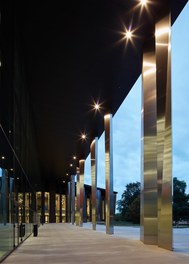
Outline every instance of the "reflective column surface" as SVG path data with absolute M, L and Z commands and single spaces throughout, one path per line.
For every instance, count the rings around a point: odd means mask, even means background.
M 109 234 L 113 234 L 114 232 L 113 219 L 114 221 L 114 204 L 113 185 L 113 151 L 112 124 L 112 114 L 108 114 L 104 116 L 105 138 L 105 168 L 106 188 L 106 233 Z
M 142 76 L 142 140 L 142 154 L 141 187 L 141 231 L 140 235 L 143 242 L 147 244 L 157 244 L 157 237 L 158 233 L 157 226 L 157 144 L 156 107 L 156 71 L 155 48 L 155 42 L 154 38 L 149 41 L 145 45 L 143 53 Z
M 71 219 L 72 225 L 74 225 L 75 219 L 75 175 L 71 175 Z
M 97 210 L 96 208 L 97 212 L 97 221 L 101 221 L 102 219 L 102 198 L 101 191 L 97 189 L 97 194 L 96 192 L 97 197 L 96 202 L 97 200 Z
M 80 173 L 78 169 L 77 173 L 76 178 L 77 176 L 76 191 L 77 198 L 76 203 L 76 225 L 79 226 L 80 210 Z
M 83 226 L 83 216 L 84 200 L 84 170 L 85 160 L 79 160 L 79 164 L 80 176 L 80 205 L 79 220 L 79 226 Z
M 71 182 L 68 182 L 67 187 L 67 222 L 70 223 L 71 221 Z
M 98 148 L 98 138 L 96 137 L 91 144 L 90 148 L 91 156 L 91 171 L 92 189 L 92 226 L 93 230 L 96 230 L 97 211 L 97 166 Z
M 159 21 L 156 24 L 155 34 L 156 38 L 156 56 L 157 78 L 157 142 L 158 146 L 157 148 L 158 152 L 157 156 L 158 168 L 158 228 L 159 232 L 158 237 L 158 245 L 161 247 L 172 250 L 172 136 L 171 113 L 171 46 L 170 42 L 171 24 L 171 19 L 168 11 L 167 14 Z

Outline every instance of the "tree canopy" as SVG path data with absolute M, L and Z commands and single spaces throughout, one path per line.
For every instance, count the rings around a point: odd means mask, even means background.
M 120 213 L 121 219 L 127 221 L 131 221 L 134 223 L 139 223 L 140 221 L 140 191 L 141 187 L 139 182 L 133 182 L 135 183 L 130 183 L 125 186 L 126 188 L 123 193 L 121 197 L 121 200 L 117 201 L 117 208 Z M 189 194 L 186 194 L 186 188 L 187 186 L 185 181 L 178 180 L 176 176 L 173 179 L 173 220 L 177 222 L 177 221 L 182 220 L 189 220 Z
M 185 193 L 186 189 L 187 186 L 185 181 L 181 181 L 176 178 L 178 177 L 174 177 L 173 180 L 173 220 L 177 222 L 177 221 L 182 220 L 188 220 L 189 218 L 189 195 Z
M 130 183 L 126 185 L 126 189 L 123 193 L 121 198 L 122 199 L 117 202 L 117 208 L 119 211 L 123 220 L 130 221 L 131 221 L 134 223 L 139 223 L 140 221 L 140 183 L 138 182 L 134 182 L 136 183 Z

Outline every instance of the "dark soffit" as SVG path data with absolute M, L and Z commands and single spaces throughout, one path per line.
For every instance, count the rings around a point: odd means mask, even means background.
M 151 22 L 162 14 L 161 1 L 151 1 L 149 14 L 145 11 L 140 15 L 139 9 L 133 9 L 138 1 L 108 0 L 54 1 L 25 1 L 20 10 L 20 21 L 22 25 L 23 48 L 25 59 L 27 76 L 33 107 L 40 162 L 42 171 L 46 178 L 53 179 L 64 178 L 72 160 L 72 156 L 76 154 L 78 158 L 85 158 L 89 152 L 89 145 L 94 136 L 100 136 L 103 131 L 103 115 L 110 110 L 114 115 L 141 73 L 141 60 L 143 43 L 144 39 L 152 36 L 152 29 Z M 135 33 L 139 36 L 134 40 L 134 45 L 125 45 L 125 41 L 118 43 L 121 37 L 119 32 L 124 31 L 124 24 L 128 29 L 131 24 L 133 28 L 138 28 Z M 172 24 L 180 13 L 187 1 L 170 1 L 172 6 Z M 103 114 L 95 114 L 90 110 L 93 99 L 103 102 L 104 110 Z M 79 140 L 80 131 L 86 131 L 89 137 L 88 142 L 84 144 Z

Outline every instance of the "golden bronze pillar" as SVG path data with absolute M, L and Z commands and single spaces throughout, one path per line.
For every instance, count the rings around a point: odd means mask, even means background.
M 171 64 L 170 43 L 171 21 L 168 9 L 165 5 L 164 15 L 155 24 L 155 43 L 152 38 L 146 45 L 144 49 L 143 60 L 143 69 L 142 73 L 143 81 L 143 102 L 142 117 L 143 121 L 142 148 L 142 171 L 141 206 L 141 240 L 149 244 L 156 244 L 161 247 L 167 249 L 172 250 L 172 136 L 171 113 Z
M 79 226 L 80 212 L 80 172 L 78 167 L 76 175 L 77 179 L 76 186 L 76 194 L 77 198 L 76 205 L 76 226 Z
M 145 43 L 143 54 L 142 75 L 142 139 L 142 169 L 141 176 L 142 174 L 141 185 L 141 222 L 140 237 L 142 241 L 146 244 L 157 244 L 158 239 L 157 218 L 157 130 L 156 121 L 157 117 L 156 108 L 156 69 L 155 46 L 155 42 L 154 38 Z
M 70 223 L 71 221 L 71 182 L 68 182 L 67 187 L 67 222 Z
M 91 144 L 90 148 L 91 154 L 91 171 L 92 189 L 92 226 L 93 230 L 96 230 L 97 211 L 97 167 L 98 149 L 98 139 L 96 136 L 95 138 Z
M 157 156 L 158 190 L 158 244 L 160 247 L 172 250 L 172 135 L 171 112 L 171 46 L 170 42 L 171 24 L 171 19 L 169 10 L 166 15 L 160 20 L 156 24 L 155 32 L 156 40 L 156 56 L 157 78 Z
M 112 114 L 108 114 L 104 116 L 105 138 L 105 167 L 106 187 L 106 233 L 109 234 L 113 234 L 114 232 L 113 219 L 114 221 L 114 203 L 113 184 L 113 151 L 112 124 Z
M 79 160 L 79 164 L 80 178 L 79 180 L 80 184 L 80 203 L 79 218 L 79 226 L 81 226 L 82 228 L 83 224 L 83 215 L 84 199 L 84 170 L 85 160 Z
M 71 219 L 72 225 L 74 225 L 75 219 L 75 175 L 71 175 Z

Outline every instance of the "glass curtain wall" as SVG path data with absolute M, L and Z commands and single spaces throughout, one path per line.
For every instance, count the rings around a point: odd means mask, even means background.
M 62 222 L 65 223 L 66 221 L 66 195 L 62 195 Z
M 50 196 L 49 192 L 45 192 L 44 195 L 44 199 L 45 213 L 45 223 L 49 223 L 49 210 L 50 200 Z
M 11 0 L 4 1 L 3 12 L 4 16 L 1 16 L 0 27 L 3 25 L 3 30 L 0 30 L 1 34 L 0 59 L 0 82 L 1 86 L 0 99 L 0 261 L 4 258 L 32 232 L 33 224 L 32 224 L 35 213 L 35 204 L 34 199 L 36 186 L 40 186 L 40 176 L 37 158 L 36 144 L 31 105 L 28 90 L 25 72 L 24 61 L 22 55 L 20 29 L 19 21 L 21 15 L 19 5 L 15 5 Z

